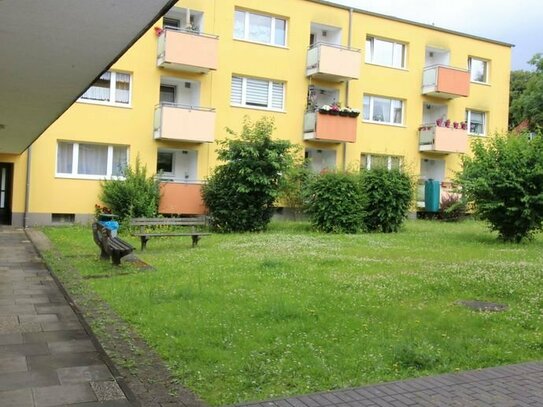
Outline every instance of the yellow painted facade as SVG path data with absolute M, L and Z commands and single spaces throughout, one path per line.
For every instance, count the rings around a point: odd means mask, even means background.
M 28 201 L 28 225 L 52 223 L 52 214 L 73 215 L 75 220 L 84 221 L 99 202 L 100 178 L 84 179 L 78 176 L 57 176 L 58 141 L 127 146 L 130 163 L 134 165 L 137 155 L 152 174 L 157 169 L 157 151 L 197 151 L 196 174 L 190 177 L 203 181 L 216 164 L 215 143 L 157 140 L 153 138 L 154 110 L 160 101 L 160 84 L 191 84 L 196 90 L 197 106 L 215 109 L 215 141 L 227 137 L 226 127 L 239 131 L 245 115 L 255 120 L 264 115 L 273 117 L 277 127 L 275 137 L 287 139 L 308 149 L 332 152 L 337 168 L 359 168 L 362 154 L 399 156 L 410 171 L 423 178 L 423 160 L 439 160 L 444 166 L 443 182 L 450 181 L 454 171 L 459 169 L 460 157 L 457 153 L 441 154 L 419 151 L 419 128 L 424 122 L 424 109 L 431 105 L 441 105 L 450 121 L 464 122 L 467 109 L 484 113 L 486 136 L 507 130 L 509 81 L 511 50 L 508 45 L 395 19 L 308 0 L 275 0 L 271 2 L 256 2 L 252 0 L 183 0 L 177 6 L 197 14 L 199 31 L 218 37 L 218 69 L 200 73 L 173 66 L 157 67 L 157 31 L 151 28 L 110 70 L 131 75 L 129 107 L 77 102 L 31 146 L 30 181 Z M 304 140 L 304 117 L 308 104 L 308 90 L 310 86 L 337 92 L 336 97 L 340 103 L 362 111 L 364 95 L 400 100 L 404 103 L 402 124 L 387 124 L 364 119 L 365 111 L 356 119 L 356 141 L 352 143 L 329 143 Z M 468 70 L 468 57 L 486 61 L 487 83 L 469 83 L 469 96 L 446 99 L 422 95 L 423 72 L 428 48 L 446 51 L 449 66 Z M 336 81 L 306 76 L 306 63 L 312 27 L 320 36 L 324 31 L 333 32 L 336 45 L 361 50 L 360 79 Z M 284 87 L 284 107 L 278 111 L 261 108 L 232 106 L 232 76 L 260 79 L 282 83 Z M 276 46 L 234 37 L 235 9 L 286 21 L 286 46 Z M 366 41 L 369 36 L 403 45 L 405 66 L 398 68 L 366 62 L 368 51 Z M 26 156 L 0 158 L 0 162 L 14 162 L 12 201 L 13 224 L 20 223 L 25 210 Z M 187 53 L 207 52 L 201 49 L 186 49 Z M 168 14 L 176 17 L 175 10 Z

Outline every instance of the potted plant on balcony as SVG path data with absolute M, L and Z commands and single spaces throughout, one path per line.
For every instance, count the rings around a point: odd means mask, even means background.
M 463 130 L 467 130 L 467 122 L 464 121 L 460 123 L 461 129 Z
M 324 114 L 329 114 L 330 110 L 331 110 L 331 106 L 329 105 L 323 105 L 318 109 L 319 113 Z
M 443 118 L 438 118 L 436 121 L 436 125 L 439 127 L 443 127 Z
M 360 110 L 356 109 L 352 109 L 351 107 L 349 114 L 349 117 L 358 117 L 360 113 Z
M 460 124 L 459 123 L 455 121 L 454 123 L 453 121 L 453 127 L 454 129 L 458 129 Z
M 445 124 L 444 124 L 446 128 L 450 128 L 451 124 L 450 118 L 449 120 L 448 118 L 445 122 Z
M 331 105 L 330 104 L 330 109 L 329 114 L 332 115 L 339 115 L 341 109 L 339 104 L 335 102 Z

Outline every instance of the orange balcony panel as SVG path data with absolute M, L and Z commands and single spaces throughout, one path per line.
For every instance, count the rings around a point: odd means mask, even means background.
M 450 128 L 433 125 L 423 125 L 419 131 L 419 151 L 423 152 L 443 154 L 456 153 L 466 153 L 468 146 L 468 139 L 467 130 Z
M 470 86 L 470 79 L 469 72 L 466 70 L 445 66 L 439 65 L 425 68 L 423 75 L 423 82 L 422 93 L 425 95 L 449 99 L 460 97 L 465 97 L 469 96 Z
M 215 137 L 215 124 L 216 114 L 214 109 L 202 108 L 196 108 L 172 104 L 162 104 L 155 107 L 154 128 L 154 139 L 160 139 L 198 143 L 213 142 Z
M 345 142 L 353 143 L 356 142 L 357 122 L 357 118 L 335 115 L 325 114 L 314 112 L 306 112 L 304 120 L 304 140 L 309 141 L 316 141 L 336 143 Z
M 309 49 L 307 55 L 307 64 L 306 75 L 315 78 L 329 81 L 338 82 L 354 79 L 359 79 L 361 68 L 361 52 L 357 49 L 328 44 L 318 44 Z
M 161 182 L 160 184 L 161 196 L 159 208 L 159 213 L 163 214 L 190 215 L 202 215 L 206 213 L 206 209 L 201 196 L 201 184 L 169 182 Z
M 167 29 L 160 34 L 158 42 L 158 52 L 157 65 L 165 68 L 182 71 L 206 73 L 212 70 L 216 70 L 218 66 L 218 37 L 205 34 Z

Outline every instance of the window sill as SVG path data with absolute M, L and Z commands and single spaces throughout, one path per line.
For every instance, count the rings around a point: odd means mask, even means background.
M 56 173 L 54 178 L 65 179 L 88 180 L 92 181 L 115 180 L 122 180 L 126 179 L 124 177 L 116 176 L 106 176 L 94 175 L 72 174 L 68 174 Z
M 472 133 L 468 133 L 468 136 L 477 137 L 485 137 L 488 135 L 484 134 Z
M 273 44 L 255 41 L 246 39 L 236 38 L 232 38 L 236 41 L 252 44 L 266 46 L 281 49 L 287 50 L 290 49 L 286 46 Z
M 131 109 L 132 107 L 131 103 L 129 104 L 112 103 L 106 102 L 93 101 L 87 100 L 79 99 L 75 102 L 84 104 L 97 105 L 111 107 L 122 108 L 127 109 Z
M 256 110 L 272 112 L 277 113 L 286 113 L 286 111 L 284 110 L 276 109 L 261 107 L 256 106 L 244 105 L 231 104 L 230 106 L 232 107 L 245 109 Z
M 398 67 L 386 65 L 379 64 L 365 61 L 365 64 L 368 65 L 385 68 L 387 68 L 399 71 L 409 72 L 409 70 L 407 68 L 403 67 Z
M 470 81 L 471 84 L 486 86 L 491 86 L 489 82 L 484 82 L 474 81 Z
M 367 124 L 382 125 L 400 128 L 406 128 L 407 126 L 403 124 L 399 124 L 384 122 L 379 121 L 365 120 L 363 118 L 362 122 Z

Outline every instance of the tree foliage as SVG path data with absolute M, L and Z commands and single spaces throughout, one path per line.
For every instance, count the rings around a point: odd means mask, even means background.
M 119 216 L 121 220 L 133 217 L 151 217 L 157 214 L 160 197 L 160 192 L 159 183 L 153 175 L 147 178 L 147 170 L 146 166 L 141 164 L 139 157 L 137 157 L 135 167 L 127 166 L 123 172 L 123 178 L 119 179 L 104 180 L 101 185 L 102 189 L 98 198 L 109 207 L 113 213 Z
M 469 201 L 473 202 L 475 210 L 483 220 L 489 222 L 491 229 L 497 231 L 500 238 L 505 241 L 518 242 L 530 237 L 535 232 L 541 230 L 543 219 L 543 137 L 538 135 L 532 139 L 526 135 L 498 135 L 488 140 L 476 140 L 473 145 L 473 157 L 463 157 L 463 171 L 458 174 L 457 181 L 460 185 L 463 193 Z
M 512 73 L 511 78 L 510 107 L 510 123 L 513 128 L 524 120 L 528 120 L 530 130 L 542 129 L 543 125 L 543 54 L 536 54 L 529 62 L 536 70 L 532 72 L 526 71 L 517 71 Z
M 379 167 L 371 170 L 363 170 L 360 175 L 361 186 L 362 194 L 364 198 L 363 215 L 363 222 L 367 231 L 378 231 L 386 233 L 398 232 L 402 224 L 407 217 L 411 205 L 414 197 L 414 183 L 412 178 L 405 170 L 393 169 L 389 170 L 383 167 Z
M 280 185 L 283 180 L 282 174 L 289 169 L 293 162 L 293 145 L 285 140 L 275 140 L 271 137 L 274 127 L 273 119 L 264 117 L 253 123 L 248 118 L 244 119 L 242 130 L 239 136 L 230 130 L 227 131 L 235 137 L 219 142 L 218 157 L 224 164 L 217 166 L 202 188 L 203 199 L 210 213 L 212 226 L 218 231 L 228 232 L 260 231 L 266 228 L 273 214 L 273 206 L 279 192 Z

